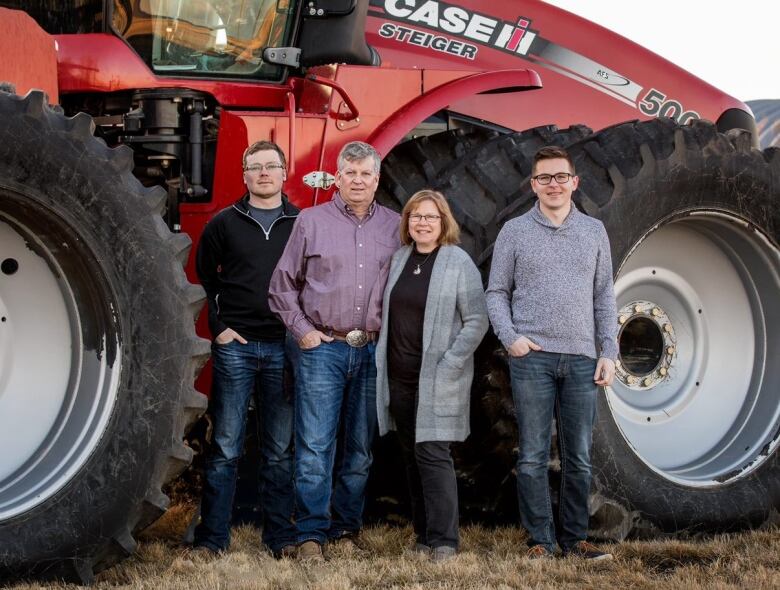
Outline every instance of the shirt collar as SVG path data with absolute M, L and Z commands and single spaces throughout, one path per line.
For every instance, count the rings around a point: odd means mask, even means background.
M 333 196 L 332 200 L 336 205 L 339 211 L 350 217 L 356 217 L 352 211 L 352 209 L 344 200 L 339 191 L 336 191 Z M 372 217 L 376 209 L 376 200 L 374 199 L 369 206 L 368 212 L 366 218 Z
M 299 210 L 289 202 L 289 199 L 285 193 L 282 193 L 281 203 L 283 216 L 297 216 Z M 248 191 L 233 205 L 244 213 L 249 213 L 249 199 L 250 197 Z
M 539 201 L 537 200 L 531 212 L 532 218 L 543 226 L 548 227 L 554 230 L 561 230 L 569 227 L 580 213 L 577 209 L 573 201 L 570 210 L 570 211 L 560 226 L 556 226 L 553 222 L 542 213 L 540 209 Z

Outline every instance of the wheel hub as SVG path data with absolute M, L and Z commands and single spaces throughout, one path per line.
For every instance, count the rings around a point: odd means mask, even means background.
M 619 355 L 616 371 L 616 378 L 627 387 L 639 391 L 651 389 L 664 382 L 668 377 L 676 352 L 676 338 L 672 322 L 660 306 L 648 301 L 632 301 L 621 308 L 618 314 L 619 331 L 618 335 Z

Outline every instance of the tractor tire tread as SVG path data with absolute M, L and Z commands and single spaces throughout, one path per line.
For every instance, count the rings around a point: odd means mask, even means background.
M 206 409 L 206 398 L 191 387 L 208 354 L 209 343 L 195 334 L 194 318 L 203 306 L 205 295 L 203 289 L 187 280 L 182 266 L 189 254 L 190 242 L 189 237 L 172 234 L 159 216 L 163 209 L 166 195 L 164 189 L 145 189 L 132 174 L 133 151 L 125 147 L 111 149 L 101 140 L 91 135 L 94 125 L 89 117 L 81 114 L 69 119 L 48 105 L 43 92 L 32 91 L 24 97 L 0 93 L 0 134 L 5 133 L 5 138 L 26 133 L 39 136 L 42 145 L 49 136 L 60 146 L 70 144 L 81 150 L 75 169 L 66 172 L 74 178 L 78 175 L 95 182 L 111 180 L 122 193 L 124 201 L 115 200 L 113 206 L 129 212 L 137 219 L 148 218 L 143 224 L 152 231 L 141 229 L 139 239 L 157 242 L 162 246 L 157 256 L 173 281 L 168 285 L 160 285 L 170 296 L 184 302 L 189 311 L 181 320 L 166 320 L 184 335 L 175 353 L 182 373 L 181 384 L 164 393 L 172 400 L 168 415 L 159 420 L 170 419 L 169 448 L 161 453 L 164 458 L 145 468 L 151 469 L 147 491 L 137 498 L 136 508 L 120 516 L 113 514 L 105 523 L 84 523 L 84 530 L 100 530 L 99 535 L 90 534 L 80 547 L 77 542 L 63 553 L 32 540 L 44 532 L 28 530 L 34 528 L 58 527 L 61 523 L 54 521 L 40 527 L 31 527 L 29 523 L 45 510 L 57 513 L 51 505 L 73 496 L 78 474 L 49 502 L 35 507 L 21 517 L 0 523 L 0 540 L 16 536 L 19 549 L 0 555 L 0 571 L 12 578 L 34 575 L 44 578 L 58 578 L 89 584 L 96 573 L 131 554 L 137 546 L 132 534 L 147 526 L 164 512 L 170 502 L 161 489 L 191 463 L 192 451 L 182 444 L 187 429 Z M 7 145 L 0 148 L 0 156 L 17 186 L 25 186 L 27 180 L 33 178 L 31 156 Z M 89 186 L 96 194 L 72 197 L 73 207 L 102 207 L 97 200 L 109 197 L 107 187 Z M 108 455 L 104 447 L 125 444 L 117 440 L 100 444 L 101 453 Z M 104 485 L 103 471 L 96 471 L 94 485 Z M 109 163 L 111 171 L 103 171 L 97 163 Z M 80 215 L 79 209 L 70 212 L 75 219 Z M 136 231 L 136 227 L 124 227 L 127 233 Z M 47 190 L 37 186 L 31 190 Z

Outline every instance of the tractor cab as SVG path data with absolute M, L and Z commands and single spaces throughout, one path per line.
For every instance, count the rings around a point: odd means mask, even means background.
M 145 0 L 115 0 L 109 4 L 108 25 L 113 32 L 123 38 L 146 63 L 152 72 L 158 75 L 195 76 L 243 78 L 278 80 L 284 75 L 283 66 L 263 59 L 263 50 L 269 47 L 281 47 L 289 44 L 293 33 L 297 4 L 295 0 Z
M 365 41 L 366 14 L 369 0 L 186 0 L 6 0 L 2 6 L 27 12 L 49 35 L 81 35 L 91 33 L 107 33 L 122 38 L 155 77 L 249 80 L 283 83 L 289 69 L 335 63 L 362 65 L 380 65 L 379 55 Z

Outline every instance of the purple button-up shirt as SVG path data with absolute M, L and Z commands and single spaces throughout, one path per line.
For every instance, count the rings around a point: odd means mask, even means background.
M 378 331 L 381 326 L 381 304 L 390 256 L 399 248 L 399 214 L 374 202 L 363 220 L 356 217 L 337 191 L 330 202 L 301 211 L 296 221 L 285 249 L 272 276 L 269 289 L 269 305 L 298 340 L 313 330 L 322 328 L 345 332 L 355 329 Z

